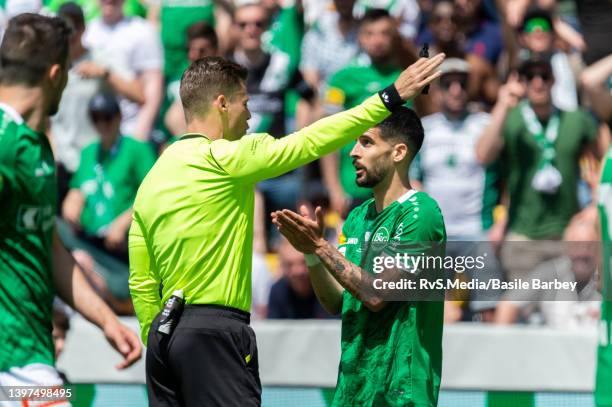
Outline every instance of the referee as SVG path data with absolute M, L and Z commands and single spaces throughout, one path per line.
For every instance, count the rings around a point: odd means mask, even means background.
M 193 62 L 181 78 L 180 95 L 189 132 L 164 152 L 142 183 L 134 204 L 134 219 L 129 236 L 130 264 L 130 287 L 143 341 L 148 344 L 146 366 L 149 401 L 151 406 L 245 406 L 260 405 L 261 393 L 255 335 L 249 324 L 250 317 L 254 187 L 257 182 L 280 175 L 319 158 L 354 140 L 369 128 L 386 118 L 391 110 L 417 95 L 423 87 L 439 76 L 438 68 L 445 56 L 441 54 L 429 59 L 421 58 L 402 73 L 395 83 L 352 109 L 323 119 L 287 137 L 276 139 L 267 134 L 255 134 L 244 137 L 250 116 L 245 86 L 246 70 L 241 66 L 218 57 L 209 57 Z M 184 291 L 186 305 L 180 320 L 170 337 L 158 332 L 159 315 L 164 303 L 177 288 Z

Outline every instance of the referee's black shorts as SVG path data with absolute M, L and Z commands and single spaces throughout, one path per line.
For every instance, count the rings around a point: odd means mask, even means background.
M 170 336 L 157 332 L 160 316 L 155 317 L 149 333 L 146 360 L 146 379 L 150 406 L 228 406 L 259 406 L 261 402 L 261 386 L 259 378 L 257 349 L 254 331 L 249 325 L 250 315 L 243 311 L 225 307 L 209 305 L 186 305 L 178 324 Z

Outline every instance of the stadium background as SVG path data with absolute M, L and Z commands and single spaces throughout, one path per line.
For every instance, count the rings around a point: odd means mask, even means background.
M 596 327 L 582 329 L 556 329 L 519 325 L 503 327 L 462 322 L 445 326 L 443 382 L 439 405 L 445 407 L 579 407 L 594 406 L 593 394 L 597 332 Z M 339 356 L 339 321 L 300 321 L 255 321 L 254 327 L 258 335 L 264 406 L 316 407 L 328 405 L 333 395 Z M 102 335 L 89 324 L 77 316 L 72 318 L 66 345 L 58 363 L 58 368 L 66 374 L 77 395 L 72 404 L 76 406 L 141 406 L 146 404 L 146 390 L 144 384 L 144 360 L 123 373 L 113 369 L 118 357 L 103 340 Z M 581 199 L 586 202 L 590 199 L 589 187 L 597 168 L 588 163 L 582 165 L 584 181 L 581 185 Z M 320 0 L 309 0 L 305 18 L 307 25 L 313 24 L 328 3 Z M 558 14 L 575 27 L 577 20 L 574 1 L 559 1 Z M 25 11 L 42 5 L 7 1 L 0 3 L 5 17 L 16 10 Z M 490 23 L 499 25 L 494 1 L 482 1 L 482 7 Z M 159 136 L 158 142 L 169 136 L 161 124 L 161 117 L 170 104 L 166 96 L 154 134 Z M 137 1 L 126 1 L 126 9 L 130 14 L 145 15 L 146 11 Z M 427 1 L 372 2 L 391 7 L 396 4 L 427 5 Z M 138 332 L 137 321 L 128 317 L 123 319 Z M 52 1 L 48 8 L 56 11 L 61 1 Z M 125 283 L 109 280 L 108 285 Z M 271 264 L 270 269 L 277 270 L 277 265 Z M 573 57 L 581 53 L 572 50 Z M 605 86 L 610 87 L 612 81 L 607 81 Z M 282 26 L 281 20 L 273 28 Z M 85 10 L 88 15 L 96 11 Z M 499 79 L 504 76 L 498 71 Z

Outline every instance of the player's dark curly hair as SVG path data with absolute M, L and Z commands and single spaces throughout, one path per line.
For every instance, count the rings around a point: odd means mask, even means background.
M 401 143 L 406 144 L 409 150 L 411 159 L 417 154 L 421 147 L 424 139 L 424 130 L 420 119 L 412 109 L 403 106 L 393 111 L 394 112 L 377 126 L 383 139 L 394 144 Z

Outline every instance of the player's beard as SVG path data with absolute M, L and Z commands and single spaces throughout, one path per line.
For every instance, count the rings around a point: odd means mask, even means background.
M 382 165 L 379 163 L 373 163 L 372 168 L 368 168 L 362 165 L 359 165 L 355 168 L 363 170 L 362 177 L 356 176 L 356 182 L 358 186 L 366 188 L 372 188 L 379 184 L 383 180 L 387 174 L 387 170 L 384 165 Z

